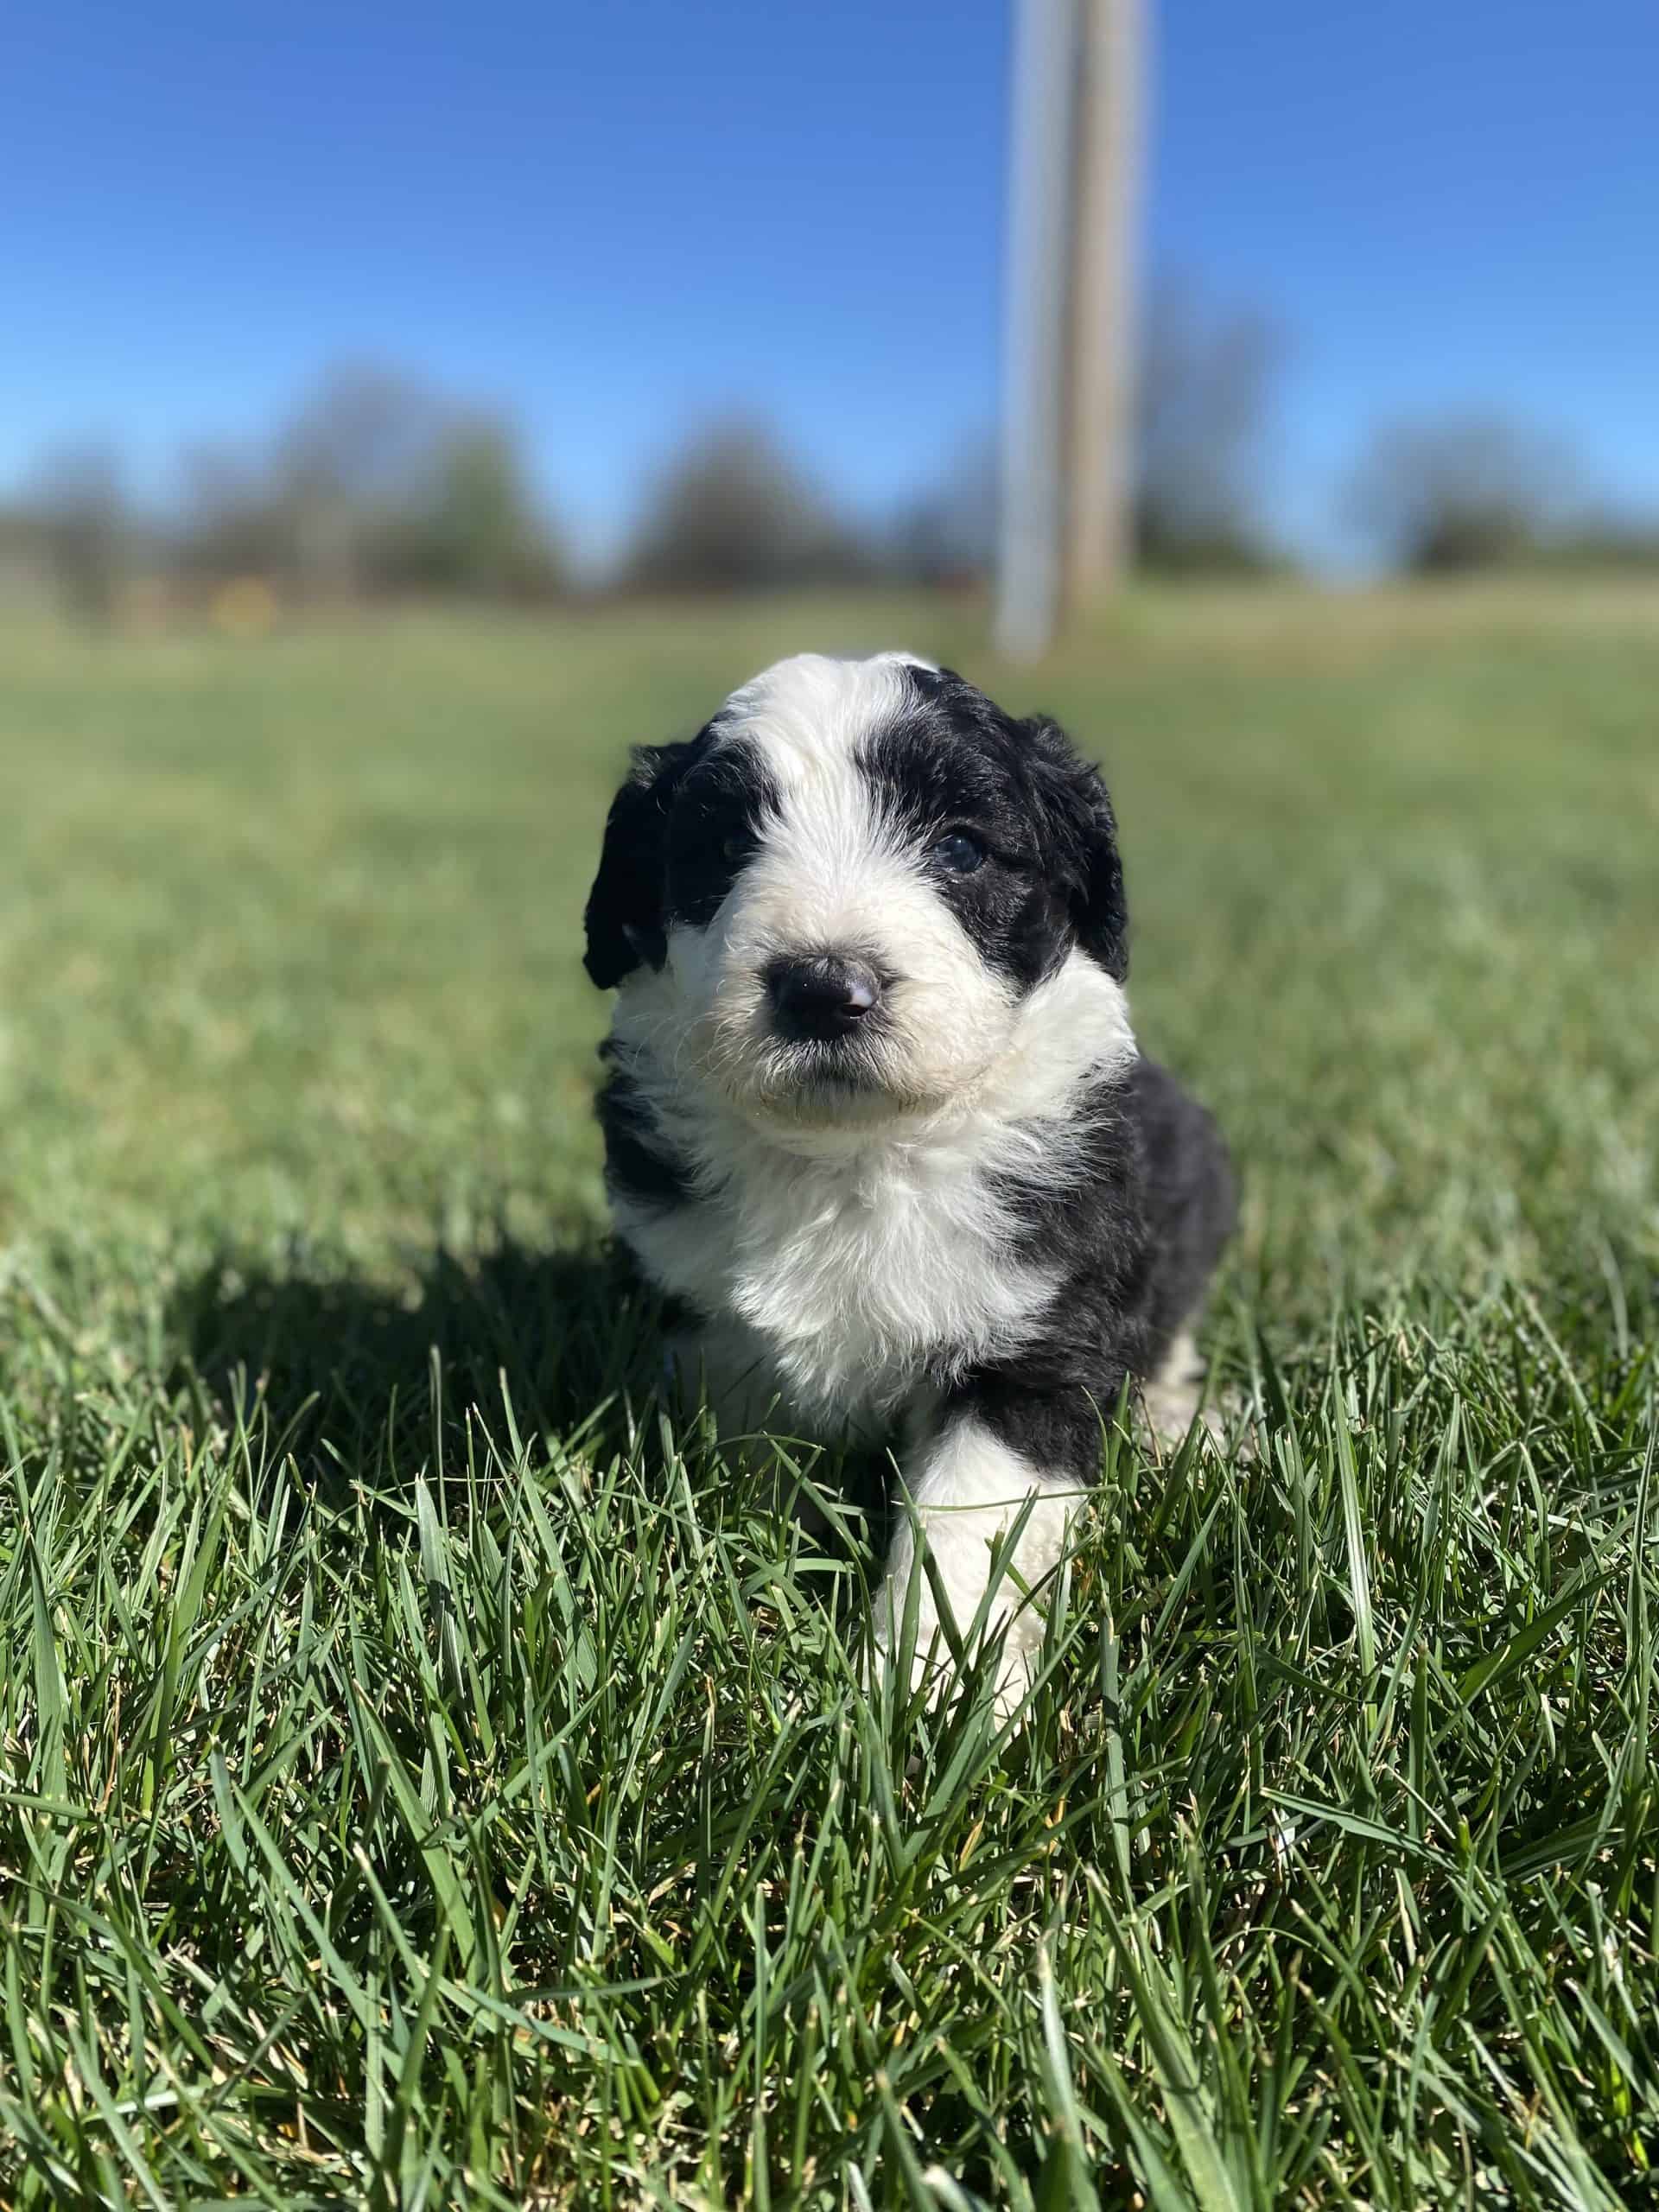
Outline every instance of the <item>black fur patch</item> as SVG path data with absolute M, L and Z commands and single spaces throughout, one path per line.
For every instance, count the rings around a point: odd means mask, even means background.
M 1236 1185 L 1225 1147 L 1211 1118 L 1160 1065 L 1141 1058 L 1120 1083 L 1102 1085 L 1078 1106 L 1090 1134 L 1090 1173 L 1083 1184 L 1047 1193 L 1028 1189 L 1009 1194 L 1021 1219 L 1021 1246 L 1064 1269 L 1062 1287 L 1013 1358 L 974 1370 L 947 1395 L 943 1420 L 972 1413 L 1034 1464 L 1092 1480 L 1098 1470 L 1102 1421 L 1111 1420 L 1126 1381 L 1155 1375 L 1179 1329 L 1194 1316 L 1236 1217 Z
M 1058 725 L 1039 718 L 1017 721 L 952 671 L 907 670 L 914 702 L 912 710 L 863 741 L 856 758 L 889 818 L 923 851 L 954 830 L 969 830 L 986 849 L 985 863 L 967 875 L 938 870 L 938 890 L 986 962 L 1027 989 L 1058 967 L 1074 942 L 1121 981 L 1127 971 L 1127 918 L 1114 812 L 1097 772 L 1081 760 Z
M 711 919 L 757 842 L 757 825 L 776 793 L 758 750 L 740 740 L 715 744 L 718 727 L 711 722 L 692 741 L 634 748 L 630 772 L 609 810 L 598 873 L 586 909 L 587 971 L 600 988 L 613 988 L 643 963 L 660 970 L 666 958 L 666 930 L 673 920 L 702 925 Z
M 693 763 L 677 784 L 668 823 L 664 858 L 664 905 L 667 918 L 701 927 L 710 922 L 758 845 L 761 821 L 778 804 L 777 787 L 757 747 L 745 740 L 728 738 Z
M 601 988 L 613 988 L 644 963 L 660 969 L 667 956 L 662 885 L 670 813 L 679 783 L 709 747 L 711 732 L 706 728 L 694 741 L 634 747 L 628 775 L 613 802 L 607 821 L 600 864 L 585 912 L 586 950 L 584 964 L 592 981 Z
M 636 1203 L 667 1209 L 691 1201 L 695 1194 L 689 1168 L 664 1141 L 638 1085 L 613 1046 L 607 1044 L 601 1052 L 612 1068 L 595 1103 L 604 1139 L 607 1186 Z

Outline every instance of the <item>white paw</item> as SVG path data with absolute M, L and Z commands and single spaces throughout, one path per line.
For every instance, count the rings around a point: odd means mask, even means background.
M 999 1720 L 1009 1719 L 1024 1702 L 1035 1675 L 1044 1639 L 1045 1620 L 1039 1601 L 1027 1597 L 1010 1576 L 997 1591 L 982 1624 L 973 1625 L 983 1586 L 964 1620 L 953 1611 L 951 1624 L 956 1646 L 970 1658 L 982 1643 L 996 1643 L 995 1707 Z M 959 1685 L 957 1665 L 932 1587 L 924 1573 L 914 1603 L 913 1637 L 909 1644 L 908 1690 L 925 1693 L 929 1704 L 944 1704 Z M 895 1541 L 894 1554 L 878 1598 L 875 1643 L 879 1668 L 890 1679 L 899 1666 L 905 1646 L 906 1613 L 914 1563 L 913 1545 L 907 1531 Z
M 1155 1447 L 1173 1450 L 1183 1445 L 1196 1422 L 1203 1437 L 1217 1451 L 1247 1461 L 1255 1457 L 1255 1425 L 1248 1402 L 1230 1395 L 1221 1402 L 1202 1403 L 1206 1370 L 1190 1332 L 1181 1332 L 1174 1340 L 1161 1368 L 1141 1384 L 1138 1408 L 1144 1430 Z
M 996 1638 L 996 1710 L 1005 1717 L 1017 1709 L 1029 1684 L 1044 1637 L 1043 1596 L 1063 1550 L 1071 1515 L 1083 1497 L 1078 1484 L 1049 1476 L 971 1416 L 952 1421 L 918 1453 L 908 1471 L 879 1606 L 876 1637 L 890 1673 L 902 1649 L 910 1650 L 910 1682 L 936 1698 L 950 1694 L 957 1678 L 952 1648 Z M 929 1556 L 925 1570 L 917 1563 L 918 1541 L 925 1541 Z M 903 1634 L 907 1608 L 914 1621 L 913 1642 Z M 940 1617 L 947 1609 L 952 1636 L 947 1639 Z

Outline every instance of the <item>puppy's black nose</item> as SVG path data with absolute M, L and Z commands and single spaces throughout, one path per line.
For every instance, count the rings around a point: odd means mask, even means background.
M 862 962 L 835 954 L 823 954 L 806 958 L 781 957 L 770 963 L 766 980 L 772 1007 L 774 1025 L 780 1034 L 798 1041 L 828 1042 L 847 1037 L 876 1008 L 880 998 L 880 981 L 874 969 Z

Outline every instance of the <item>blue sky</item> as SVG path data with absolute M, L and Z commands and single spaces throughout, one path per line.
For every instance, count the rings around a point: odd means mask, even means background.
M 238 9 L 201 0 L 54 0 L 13 14 L 0 78 L 0 484 L 54 442 L 101 437 L 125 452 L 140 489 L 164 492 L 183 442 L 259 435 L 329 359 L 388 359 L 514 413 L 546 489 L 588 547 L 615 539 L 647 465 L 690 421 L 734 400 L 768 412 L 848 499 L 874 507 L 895 499 L 991 422 L 996 404 L 1008 20 L 1000 0 L 500 0 L 473 7 L 346 0 Z M 1654 0 L 1163 0 L 1158 14 L 1144 258 L 1226 302 L 1268 309 L 1288 342 L 1273 482 L 1286 529 L 1315 552 L 1332 550 L 1335 489 L 1361 437 L 1383 415 L 1492 404 L 1570 435 L 1608 489 L 1659 504 L 1659 12 Z

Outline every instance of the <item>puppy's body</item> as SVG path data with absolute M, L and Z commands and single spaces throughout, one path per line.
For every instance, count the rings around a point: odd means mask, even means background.
M 1197 1407 L 1189 1324 L 1233 1217 L 1230 1173 L 1210 1119 L 1135 1048 L 1123 992 L 1126 927 L 1114 820 L 1104 790 L 1052 723 L 1014 723 L 960 678 L 896 655 L 870 662 L 787 661 L 742 689 L 691 744 L 645 751 L 613 808 L 588 916 L 590 973 L 619 989 L 601 1108 L 616 1226 L 647 1275 L 694 1317 L 680 1359 L 728 1427 L 825 1438 L 894 1436 L 912 1502 L 888 1565 L 899 1610 L 918 1526 L 925 1532 L 957 1624 L 966 1630 L 986 1591 L 993 1539 L 1033 1500 L 1015 1560 L 1020 1581 L 1034 1584 L 1058 1556 L 1067 1511 L 1098 1466 L 1101 1421 L 1134 1377 L 1166 1422 L 1185 1426 Z M 1009 1637 L 1012 1669 L 1037 1627 L 1026 1612 Z M 931 1592 L 922 1592 L 921 1645 L 935 1624 Z

